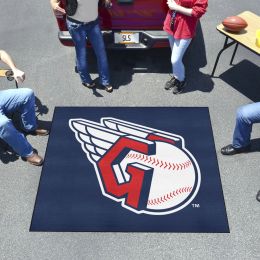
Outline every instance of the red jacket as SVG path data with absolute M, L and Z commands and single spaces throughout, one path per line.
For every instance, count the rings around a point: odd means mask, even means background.
M 172 12 L 170 9 L 168 12 L 165 19 L 163 28 L 168 34 L 172 35 L 176 39 L 183 39 L 192 38 L 195 36 L 196 28 L 197 23 L 199 19 L 206 11 L 206 9 L 208 5 L 208 0 L 176 0 L 176 3 L 186 8 L 191 8 L 192 10 L 192 15 L 190 16 L 185 15 L 177 12 L 174 23 L 173 28 L 172 30 L 170 24 L 171 22 L 171 18 Z

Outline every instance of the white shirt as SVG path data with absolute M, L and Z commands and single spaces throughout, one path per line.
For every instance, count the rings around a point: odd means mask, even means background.
M 78 4 L 77 10 L 75 14 L 76 15 L 70 16 L 74 19 L 81 22 L 85 22 L 85 23 L 93 21 L 97 19 L 98 15 L 98 4 L 99 0 L 77 0 Z

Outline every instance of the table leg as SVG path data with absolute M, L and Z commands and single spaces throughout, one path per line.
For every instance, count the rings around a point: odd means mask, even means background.
M 213 69 L 212 74 L 211 72 L 211 77 L 213 77 L 218 63 L 220 57 L 223 51 L 230 47 L 231 46 L 237 42 L 233 41 L 229 43 L 228 44 L 228 39 L 230 38 L 226 37 L 223 47 L 219 52 L 216 59 Z
M 238 43 L 237 42 L 233 53 L 232 56 L 230 63 L 231 66 L 233 63 L 234 58 L 238 47 Z

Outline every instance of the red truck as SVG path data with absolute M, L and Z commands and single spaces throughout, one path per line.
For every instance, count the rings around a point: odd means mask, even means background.
M 99 12 L 100 18 L 100 23 L 106 47 L 110 49 L 123 49 L 127 48 L 132 49 L 137 49 L 160 48 L 169 46 L 167 34 L 162 30 L 164 18 L 165 18 L 167 10 L 166 0 L 112 0 L 112 8 L 106 8 L 100 4 Z M 72 40 L 66 26 L 66 17 L 64 16 L 57 17 L 59 29 L 60 30 L 58 36 L 62 44 L 66 46 L 73 46 Z M 65 0 L 61 0 L 61 7 L 65 6 Z

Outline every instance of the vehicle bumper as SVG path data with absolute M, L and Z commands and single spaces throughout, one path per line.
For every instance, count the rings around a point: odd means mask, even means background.
M 138 32 L 139 34 L 139 40 L 140 42 L 136 44 L 115 44 L 114 41 L 114 32 L 112 31 L 102 31 L 102 32 L 104 39 L 105 44 L 108 49 L 141 49 L 160 48 L 169 47 L 168 36 L 166 32 L 162 31 L 143 31 L 131 30 L 131 32 Z M 60 41 L 63 45 L 68 46 L 73 46 L 73 42 L 71 37 L 68 31 L 60 31 L 58 35 Z

